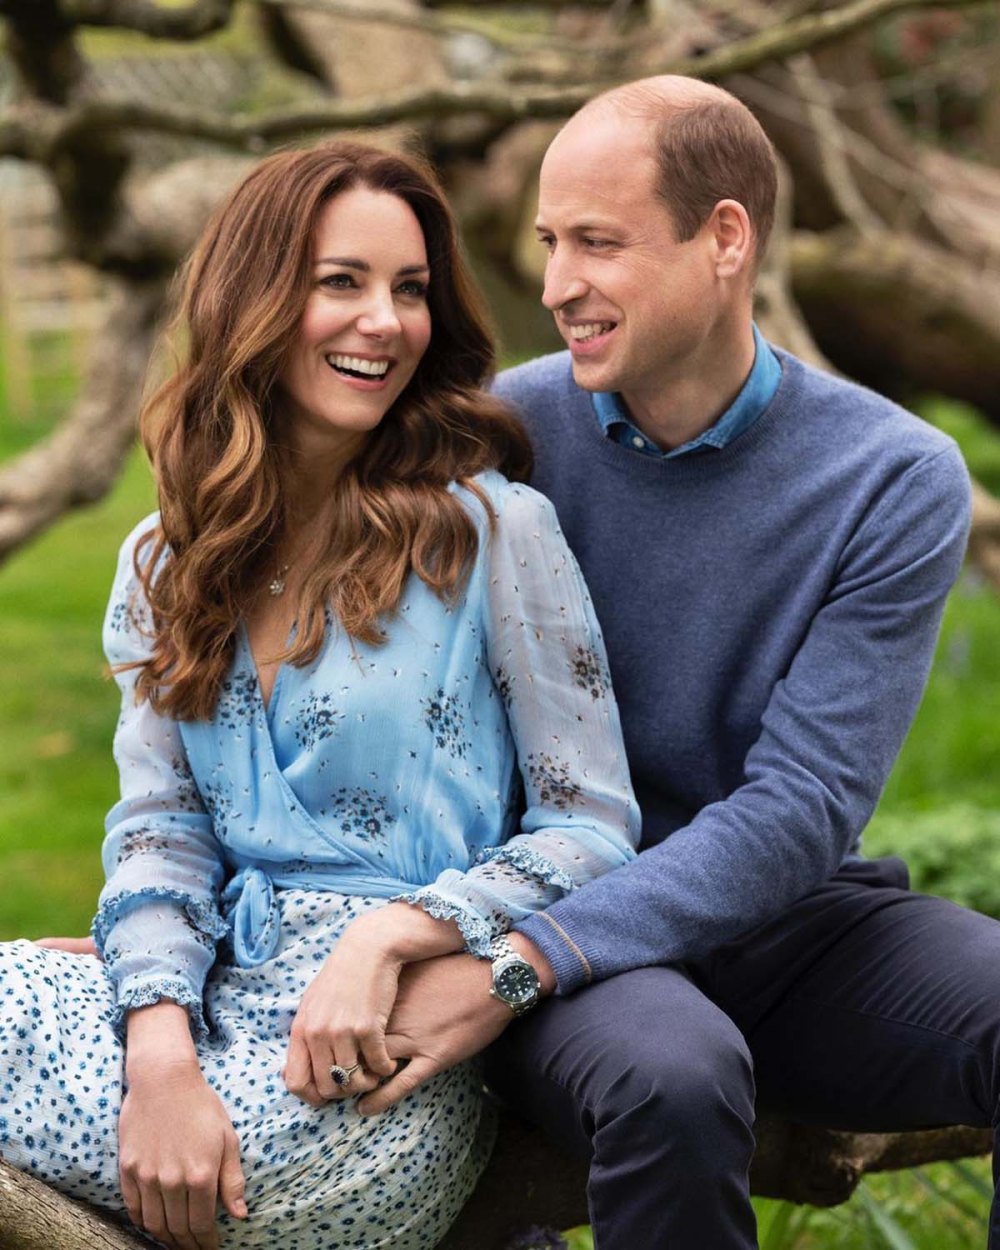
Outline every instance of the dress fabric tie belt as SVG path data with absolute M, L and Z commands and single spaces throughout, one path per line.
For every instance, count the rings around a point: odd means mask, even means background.
M 310 872 L 290 871 L 283 865 L 275 865 L 274 876 L 254 864 L 247 864 L 238 870 L 226 885 L 221 895 L 222 913 L 232 932 L 234 956 L 240 967 L 256 967 L 276 955 L 280 940 L 281 914 L 275 889 L 302 888 L 370 898 L 394 899 L 418 889 L 419 885 L 391 876 L 348 875 L 327 865 L 316 864 Z
M 232 929 L 234 954 L 238 964 L 243 967 L 255 967 L 272 958 L 277 949 L 280 929 L 280 915 L 272 879 L 259 868 L 247 866 L 240 870 L 227 884 L 222 895 L 224 914 Z

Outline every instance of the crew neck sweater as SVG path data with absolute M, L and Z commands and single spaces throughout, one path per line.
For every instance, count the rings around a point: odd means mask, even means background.
M 561 993 L 634 967 L 695 961 L 773 918 L 859 853 L 861 836 L 916 711 L 928 674 L 945 598 L 960 569 L 970 519 L 970 487 L 962 457 L 952 440 L 879 395 L 815 370 L 776 348 L 783 375 L 772 401 L 749 429 L 712 455 L 655 459 L 608 439 L 595 419 L 590 395 L 574 384 L 568 352 L 546 357 L 499 375 L 494 390 L 517 408 L 532 436 L 536 459 L 532 484 L 549 497 L 586 577 L 604 634 L 644 831 L 639 858 L 517 925 L 550 959 Z

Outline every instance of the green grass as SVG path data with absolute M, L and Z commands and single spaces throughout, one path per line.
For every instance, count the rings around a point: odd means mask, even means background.
M 104 814 L 115 798 L 117 785 L 109 749 L 117 711 L 116 689 L 104 675 L 100 628 L 118 545 L 131 526 L 154 505 L 152 487 L 142 458 L 136 453 L 112 494 L 98 506 L 72 514 L 0 569 L 0 874 L 0 938 L 83 932 L 88 927 L 101 878 L 99 856 Z M 1000 732 L 996 723 L 1000 699 L 1000 599 L 966 573 L 949 602 L 938 656 L 924 702 L 865 840 L 869 853 L 903 853 L 917 884 L 1000 916 Z M 966 1165 L 941 1164 L 918 1172 L 870 1177 L 852 1202 L 826 1212 L 758 1200 L 762 1250 L 876 1250 L 881 1247 L 926 1250 L 969 1250 L 982 1244 L 989 1192 L 989 1163 L 979 1160 Z M 40 347 L 52 358 L 35 393 L 34 411 L 11 418 L 0 397 L 0 460 L 13 455 L 47 432 L 73 387 L 60 368 L 58 341 Z M 937 401 L 926 412 L 957 437 L 976 475 L 1000 493 L 1000 439 L 970 410 Z M 593 1250 L 588 1228 L 567 1235 L 571 1250 Z
M 0 572 L 0 618 L 3 622 L 3 648 L 0 663 L 0 870 L 4 875 L 0 900 L 0 938 L 87 930 L 102 877 L 99 856 L 104 813 L 118 795 L 110 748 L 118 703 L 116 687 L 104 674 L 100 629 L 118 544 L 137 519 L 152 506 L 152 486 L 143 461 L 136 454 L 114 494 L 98 507 L 72 515 L 27 549 L 17 554 Z

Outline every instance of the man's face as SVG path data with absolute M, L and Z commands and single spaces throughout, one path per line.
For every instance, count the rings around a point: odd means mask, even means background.
M 716 276 L 712 233 L 705 227 L 688 242 L 678 242 L 669 212 L 654 191 L 655 166 L 649 125 L 611 110 L 596 109 L 573 118 L 550 146 L 541 170 L 537 234 L 548 250 L 543 300 L 571 352 L 575 382 L 589 391 L 620 391 L 634 414 L 655 406 L 658 393 L 696 371 L 717 317 L 721 288 Z

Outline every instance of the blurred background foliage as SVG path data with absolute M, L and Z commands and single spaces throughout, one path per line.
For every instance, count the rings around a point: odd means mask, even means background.
M 293 135 L 215 144 L 174 125 L 128 135 L 100 131 L 56 153 L 30 132 L 41 101 L 53 117 L 94 96 L 139 97 L 166 116 L 179 105 L 235 117 L 364 101 L 413 82 L 446 91 L 483 83 L 494 103 L 475 116 L 427 117 L 413 142 L 436 159 L 464 224 L 469 248 L 510 352 L 535 355 L 556 343 L 537 301 L 538 253 L 531 250 L 532 186 L 553 114 L 527 109 L 528 125 L 516 131 L 504 100 L 543 85 L 570 98 L 582 79 L 621 78 L 694 63 L 755 107 L 786 162 L 794 187 L 779 271 L 764 275 L 759 315 L 772 338 L 884 390 L 954 436 L 992 504 L 984 531 L 1000 544 L 1000 263 L 1000 11 L 994 3 L 937 9 L 923 4 L 831 45 L 725 74 L 726 54 L 775 25 L 834 5 L 786 0 L 625 0 L 447 5 L 436 0 L 396 0 L 396 7 L 426 24 L 379 34 L 372 23 L 277 1 L 236 4 L 218 30 L 197 40 L 154 39 L 135 30 L 74 28 L 64 42 L 35 17 L 63 0 L 1 0 L 0 11 L 37 37 L 36 79 L 0 54 L 0 111 L 15 124 L 0 134 L 0 209 L 11 187 L 40 170 L 63 234 L 39 250 L 37 267 L 70 260 L 68 288 L 97 305 L 111 286 L 135 302 L 134 341 L 145 332 L 141 285 L 165 279 L 208 209 L 250 154 Z M 110 748 L 118 702 L 100 651 L 100 626 L 119 541 L 155 501 L 142 454 L 134 451 L 86 491 L 99 502 L 0 543 L 0 797 L 0 939 L 87 930 L 102 877 L 99 855 L 104 814 L 118 795 Z M 976 559 L 951 594 L 929 690 L 864 841 L 868 853 L 903 855 L 915 886 L 1000 917 L 1000 564 Z M 761 1250 L 963 1250 L 980 1245 L 992 1188 L 985 1160 L 866 1178 L 852 1202 L 828 1212 L 758 1201 Z M 62 292 L 47 298 L 54 320 L 16 327 L 16 296 L 2 282 L 16 260 L 0 248 L 0 520 L 26 451 L 44 448 L 82 395 L 127 427 L 135 405 L 119 410 L 142 368 L 123 365 L 118 386 L 113 349 L 101 374 L 86 380 L 87 352 L 104 332 L 66 318 Z M 193 156 L 208 160 L 185 180 L 153 186 L 162 171 Z M 65 11 L 98 13 L 104 0 L 64 0 Z M 571 1250 L 592 1250 L 589 1229 L 565 1235 Z

